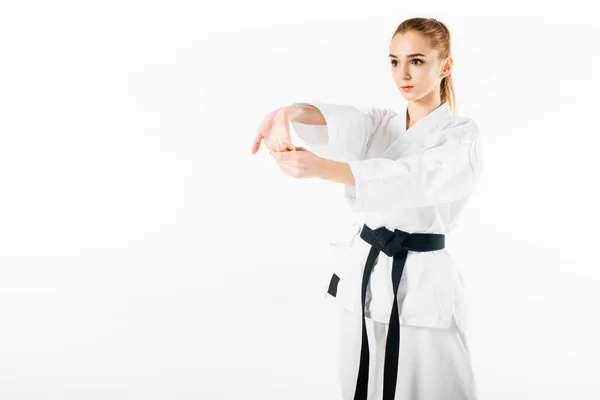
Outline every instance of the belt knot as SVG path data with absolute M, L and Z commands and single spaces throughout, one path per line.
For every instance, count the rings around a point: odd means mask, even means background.
M 392 231 L 384 227 L 382 227 L 372 230 L 367 226 L 365 224 L 361 232 L 361 238 L 373 246 L 385 253 L 388 257 L 392 257 L 396 254 L 407 249 L 403 245 L 406 239 L 409 237 L 410 233 L 396 229 Z

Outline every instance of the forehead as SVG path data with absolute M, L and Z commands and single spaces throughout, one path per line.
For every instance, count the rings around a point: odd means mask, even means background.
M 389 49 L 391 54 L 393 54 L 398 57 L 403 58 L 407 56 L 405 55 L 416 53 L 421 53 L 428 57 L 432 57 L 436 52 L 430 45 L 429 40 L 422 35 L 416 32 L 411 31 L 403 34 L 396 34 L 391 41 Z

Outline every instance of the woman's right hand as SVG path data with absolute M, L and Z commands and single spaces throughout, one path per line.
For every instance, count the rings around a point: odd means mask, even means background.
M 289 114 L 290 108 L 295 106 L 286 106 L 277 109 L 267 114 L 261 123 L 252 145 L 252 154 L 255 154 L 259 150 L 261 142 L 264 138 L 264 142 L 269 151 L 276 151 L 278 152 L 291 150 L 295 150 L 295 146 L 292 144 L 289 129 Z

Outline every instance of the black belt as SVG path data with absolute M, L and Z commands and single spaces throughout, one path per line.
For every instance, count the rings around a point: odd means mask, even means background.
M 362 305 L 362 339 L 360 364 L 354 400 L 367 400 L 369 361 L 369 352 L 368 339 L 365 321 L 365 302 L 367 288 L 371 272 L 377 261 L 380 251 L 384 252 L 389 257 L 393 257 L 392 278 L 394 298 L 389 324 L 385 350 L 383 393 L 383 400 L 394 400 L 397 379 L 400 337 L 399 313 L 397 301 L 397 293 L 408 252 L 413 251 L 419 252 L 440 250 L 445 247 L 445 234 L 410 233 L 396 229 L 392 232 L 383 226 L 372 231 L 365 223 L 362 228 L 360 237 L 372 246 L 367 258 L 363 274 L 361 295 Z M 335 298 L 337 292 L 337 288 L 340 278 L 334 272 L 327 292 Z

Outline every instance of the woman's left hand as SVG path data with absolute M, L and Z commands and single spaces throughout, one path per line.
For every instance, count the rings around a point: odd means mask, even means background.
M 297 178 L 311 178 L 318 177 L 321 173 L 324 159 L 309 151 L 302 147 L 296 147 L 295 150 L 278 152 L 273 151 L 269 152 L 276 161 L 281 170 L 288 175 Z

